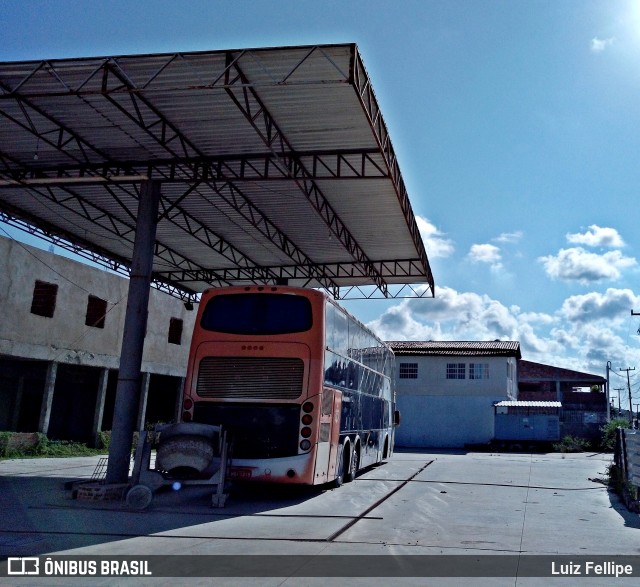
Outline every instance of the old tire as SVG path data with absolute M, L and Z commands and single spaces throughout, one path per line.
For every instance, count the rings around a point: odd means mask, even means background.
M 204 471 L 210 464 L 214 455 L 214 451 L 213 447 L 208 439 L 200 436 L 175 436 L 164 441 L 161 439 L 157 452 L 156 461 L 156 468 L 169 472 L 182 472 L 191 470 L 200 473 Z

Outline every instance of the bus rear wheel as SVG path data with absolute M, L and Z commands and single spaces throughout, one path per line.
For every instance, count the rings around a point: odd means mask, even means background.
M 343 485 L 346 476 L 345 473 L 345 463 L 350 463 L 350 450 L 349 443 L 345 445 L 340 447 L 337 457 L 336 470 L 336 476 L 334 480 L 331 484 L 333 488 L 338 488 Z
M 359 468 L 359 464 L 360 460 L 359 455 L 359 447 L 356 445 L 351 456 L 349 469 L 346 478 L 346 482 L 352 482 L 355 478 Z

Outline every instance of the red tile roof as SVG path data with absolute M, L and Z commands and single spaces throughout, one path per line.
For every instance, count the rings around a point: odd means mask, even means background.
M 598 384 L 604 383 L 607 380 L 601 376 L 538 363 L 524 360 L 518 361 L 518 380 L 522 382 L 533 381 L 541 381 L 545 380 L 556 381 L 556 380 L 581 382 L 585 384 L 591 383 Z
M 519 341 L 387 341 L 396 355 L 452 356 L 511 356 L 521 359 L 520 346 Z

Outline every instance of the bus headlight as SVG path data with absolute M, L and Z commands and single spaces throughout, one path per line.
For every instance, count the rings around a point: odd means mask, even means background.
M 312 432 L 310 427 L 303 427 L 300 432 L 301 436 L 304 438 L 308 438 L 310 437 Z

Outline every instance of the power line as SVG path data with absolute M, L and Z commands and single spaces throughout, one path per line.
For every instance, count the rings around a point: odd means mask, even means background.
M 29 249 L 25 244 L 18 240 L 12 235 L 6 231 L 4 227 L 0 224 L 0 230 L 12 241 L 23 249 L 27 253 L 46 267 L 52 272 L 86 293 L 92 295 L 92 292 L 70 279 L 55 269 Z M 117 305 L 121 300 L 114 302 L 110 300 L 106 300 Z
M 15 238 L 0 225 L 0 229 L 8 238 L 21 247 L 24 251 L 61 278 L 89 295 L 93 295 L 93 293 L 61 273 L 55 269 L 32 251 L 24 244 Z M 99 319 L 106 318 L 107 315 L 118 306 L 121 302 L 127 298 L 127 294 L 124 294 L 118 301 L 104 300 L 111 305 Z M 92 330 L 88 328 L 70 343 L 71 346 L 75 346 L 85 338 Z M 54 363 L 67 351 L 62 349 L 53 359 Z

